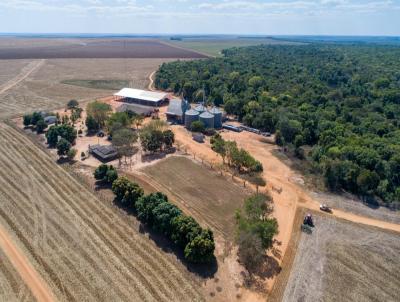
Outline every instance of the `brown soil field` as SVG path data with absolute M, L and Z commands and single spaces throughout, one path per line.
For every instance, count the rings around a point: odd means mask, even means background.
M 16 271 L 6 255 L 5 255 L 0 248 L 0 264 L 1 262 L 0 271 L 0 299 L 3 301 L 8 301 L 12 302 L 17 301 L 32 302 L 36 300 L 29 289 L 24 283 L 21 278 L 18 272 Z
M 67 39 L 63 41 L 59 39 L 47 42 L 46 39 L 42 39 L 37 43 L 33 42 L 33 46 L 26 46 L 31 44 L 34 39 L 27 39 L 25 44 L 22 38 L 15 42 L 10 38 L 0 41 L 0 59 L 6 60 L 15 59 L 47 59 L 70 58 L 160 58 L 206 58 L 207 56 L 188 49 L 178 48 L 155 39 Z
M 379 229 L 349 222 L 314 212 L 316 226 L 311 234 L 302 233 L 292 270 L 284 294 L 283 301 L 400 301 L 400 261 L 398 254 L 400 247 L 400 237 L 398 233 L 383 231 Z
M 37 146 L 19 131 L 5 124 L 0 124 L 0 203 L 0 223 L 8 232 L 35 269 L 47 283 L 53 294 L 60 301 L 199 301 L 203 299 L 199 289 L 198 278 L 179 262 L 174 254 L 166 252 L 140 230 L 140 224 L 107 201 L 99 199 L 84 186 L 51 159 L 47 153 Z
M 117 79 L 129 81 L 129 86 L 132 87 L 145 89 L 149 83 L 148 76 L 164 62 L 169 61 L 168 59 L 58 59 L 54 60 L 20 60 L 0 61 L 0 65 L 7 68 L 0 68 L 0 79 L 11 78 L 0 85 L 0 120 L 36 110 L 53 110 L 62 107 L 71 99 L 83 101 L 111 95 L 116 91 L 100 89 L 94 89 L 72 85 L 63 84 L 62 81 L 91 80 L 113 80 Z M 2 87 L 8 88 L 2 93 Z
M 143 172 L 161 187 L 165 191 L 170 192 L 180 207 L 184 209 L 216 231 L 224 235 L 224 237 L 232 241 L 234 233 L 234 214 L 236 210 L 242 206 L 244 199 L 250 195 L 243 187 L 232 183 L 223 176 L 185 157 L 177 156 L 173 156 L 145 168 Z

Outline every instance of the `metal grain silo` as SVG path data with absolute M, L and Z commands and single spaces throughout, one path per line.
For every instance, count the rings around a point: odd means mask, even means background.
M 214 128 L 214 115 L 207 111 L 204 111 L 201 115 L 200 113 L 199 119 L 205 126 L 205 128 Z
M 214 107 L 209 111 L 213 116 L 214 114 L 214 127 L 218 129 L 222 127 L 222 111 L 217 108 L 218 107 Z
M 189 129 L 190 129 L 191 125 L 194 121 L 198 121 L 199 119 L 199 112 L 193 109 L 191 109 L 185 112 L 185 127 Z
M 202 113 L 206 111 L 206 107 L 202 104 L 198 104 L 194 109 L 195 110 L 201 114 Z

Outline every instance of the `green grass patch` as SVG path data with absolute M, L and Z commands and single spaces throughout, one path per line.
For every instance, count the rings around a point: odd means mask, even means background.
M 258 38 L 260 39 L 252 38 L 243 38 L 221 39 L 203 39 L 189 38 L 191 39 L 176 40 L 172 40 L 168 41 L 171 45 L 175 45 L 181 47 L 194 50 L 211 56 L 221 56 L 221 50 L 236 47 L 242 47 L 266 44 L 270 45 L 275 44 L 292 44 L 291 42 L 281 41 L 273 39 L 267 38 Z
M 60 83 L 64 84 L 78 86 L 88 88 L 96 89 L 113 90 L 118 90 L 129 86 L 129 81 L 127 80 L 119 80 L 115 79 L 107 80 L 89 80 L 75 79 L 71 79 L 69 80 L 65 80 Z

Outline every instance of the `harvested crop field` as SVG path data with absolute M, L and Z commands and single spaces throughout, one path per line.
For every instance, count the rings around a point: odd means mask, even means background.
M 13 76 L 0 87 L 0 119 L 7 118 L 36 110 L 50 110 L 57 109 L 65 105 L 70 99 L 87 100 L 111 95 L 116 91 L 111 89 L 115 83 L 115 79 L 119 80 L 118 84 L 125 83 L 130 87 L 145 89 L 149 82 L 148 77 L 160 64 L 170 60 L 164 59 L 58 59 L 54 60 L 20 60 L 0 61 L 0 66 L 7 67 L 0 70 L 0 79 Z M 91 83 L 95 85 L 90 88 L 86 87 Z M 2 92 L 2 86 L 7 88 Z M 66 82 L 71 84 L 63 84 Z
M 182 208 L 189 212 L 195 217 L 208 225 L 215 231 L 219 232 L 231 240 L 234 232 L 234 214 L 236 210 L 242 206 L 244 200 L 248 195 L 244 188 L 229 181 L 224 177 L 209 169 L 187 158 L 173 156 L 161 161 L 154 165 L 146 167 L 143 171 L 149 177 L 162 188 L 161 189 L 170 193 L 172 197 Z
M 396 233 L 385 232 L 378 229 L 335 219 L 325 215 L 315 215 L 316 225 L 312 234 L 302 234 L 293 266 L 284 294 L 283 301 L 400 301 L 400 261 L 398 255 L 400 248 L 400 235 Z
M 41 59 L 78 58 L 206 58 L 207 56 L 198 53 L 191 50 L 172 46 L 155 39 L 70 39 L 50 41 L 46 44 L 46 39 L 41 39 L 41 43 L 36 44 L 34 47 L 29 47 L 30 41 L 34 41 L 34 39 L 27 39 L 25 44 L 22 38 L 18 41 L 8 38 L 0 40 L 0 59 L 6 60 L 15 59 Z
M 0 264 L 1 262 L 0 271 L 0 301 L 23 301 L 27 302 L 36 301 L 28 287 L 24 283 L 20 276 L 2 250 L 0 248 Z
M 177 259 L 175 255 L 166 253 L 144 234 L 139 232 L 139 224 L 134 218 L 129 217 L 105 200 L 100 200 L 71 176 L 61 167 L 55 164 L 48 154 L 35 145 L 19 131 L 5 124 L 0 124 L 0 213 L 0 222 L 12 236 L 33 266 L 47 283 L 58 300 L 63 301 L 198 301 L 203 299 L 198 289 L 199 285 L 196 280 Z

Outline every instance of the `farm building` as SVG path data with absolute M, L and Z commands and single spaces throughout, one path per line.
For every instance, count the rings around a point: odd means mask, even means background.
M 90 146 L 89 144 L 89 153 L 92 154 L 101 161 L 103 162 L 107 162 L 115 159 L 118 157 L 118 153 L 116 149 L 111 145 L 94 145 Z
M 169 99 L 168 95 L 167 93 L 159 92 L 148 91 L 136 89 L 128 88 L 123 88 L 118 92 L 114 94 L 114 100 L 123 102 L 142 105 L 146 106 L 157 107 L 161 105 Z
M 185 112 L 190 109 L 190 104 L 185 100 L 178 99 L 174 99 L 170 101 L 166 114 L 168 120 L 172 120 L 176 121 L 180 123 L 183 123 L 185 118 Z
M 51 125 L 57 123 L 57 119 L 58 120 L 56 116 L 47 116 L 44 118 L 44 122 L 48 125 Z
M 213 116 L 214 114 L 214 127 L 218 129 L 222 127 L 222 114 L 221 110 L 216 107 L 214 107 L 209 111 Z
M 184 119 L 185 127 L 189 129 L 190 129 L 191 125 L 194 121 L 198 121 L 199 119 L 199 112 L 193 109 L 191 109 L 185 112 L 185 121 Z
M 214 128 L 214 115 L 207 111 L 205 111 L 199 115 L 199 120 L 203 123 L 206 128 Z
M 117 112 L 121 112 L 134 113 L 140 115 L 147 116 L 151 116 L 155 109 L 154 107 L 140 105 L 138 104 L 124 103 L 116 109 Z

